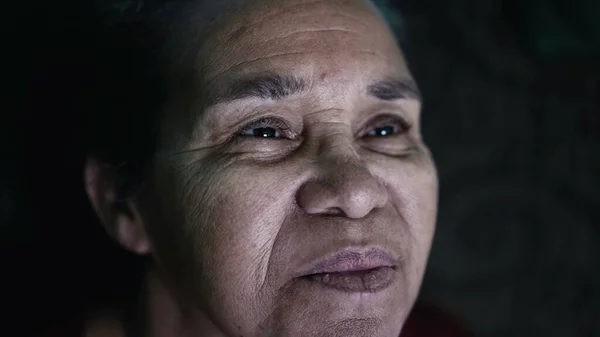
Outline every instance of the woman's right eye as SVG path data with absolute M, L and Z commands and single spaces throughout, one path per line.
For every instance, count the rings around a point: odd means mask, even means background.
M 238 131 L 237 135 L 246 137 L 265 138 L 282 138 L 282 133 L 289 133 L 290 130 L 286 123 L 279 119 L 274 117 L 265 117 L 247 124 Z
M 281 134 L 280 134 L 279 130 L 276 129 L 271 127 L 262 127 L 258 128 L 255 128 L 243 131 L 241 135 L 254 137 L 269 138 L 280 138 Z

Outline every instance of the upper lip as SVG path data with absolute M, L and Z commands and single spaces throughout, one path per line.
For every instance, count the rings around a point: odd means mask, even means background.
M 399 261 L 393 257 L 391 253 L 386 250 L 378 248 L 372 248 L 364 251 L 353 249 L 346 249 L 338 251 L 319 260 L 301 275 L 305 276 L 324 273 L 329 273 L 370 270 L 381 267 L 391 267 L 395 268 L 399 265 Z

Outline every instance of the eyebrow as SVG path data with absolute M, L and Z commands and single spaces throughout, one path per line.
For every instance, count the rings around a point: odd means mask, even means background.
M 287 97 L 308 90 L 308 84 L 306 80 L 293 76 L 270 75 L 239 81 L 227 88 L 224 92 L 210 100 L 210 105 L 215 105 L 219 103 L 223 103 L 245 98 L 254 97 L 262 99 L 281 100 Z M 369 95 L 382 100 L 391 101 L 401 99 L 415 99 L 421 101 L 421 94 L 416 83 L 411 78 L 396 78 L 377 82 L 368 86 L 367 91 Z
M 235 83 L 229 87 L 221 94 L 211 100 L 211 105 L 222 103 L 245 98 L 254 97 L 273 100 L 280 100 L 292 95 L 306 90 L 308 87 L 306 80 L 293 76 L 269 75 L 240 81 Z
M 368 86 L 368 94 L 381 100 L 390 101 L 401 99 L 414 99 L 420 101 L 423 99 L 416 83 L 411 78 L 397 78 L 395 79 L 391 79 L 380 81 Z

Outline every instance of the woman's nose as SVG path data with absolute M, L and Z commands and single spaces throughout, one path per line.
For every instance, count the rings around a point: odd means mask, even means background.
M 388 201 L 388 192 L 384 185 L 375 177 L 371 173 L 363 162 L 355 155 L 348 156 L 340 153 L 336 155 L 324 155 L 319 157 L 316 163 L 318 167 L 318 173 L 315 178 L 302 185 L 297 194 L 297 202 L 308 214 L 342 214 L 350 218 L 361 218 L 367 216 L 373 209 L 383 207 Z

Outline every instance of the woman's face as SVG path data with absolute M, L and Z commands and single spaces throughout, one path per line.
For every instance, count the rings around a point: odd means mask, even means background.
M 432 159 L 419 133 L 420 99 L 403 57 L 386 25 L 366 1 L 254 1 L 242 11 L 223 19 L 202 43 L 185 35 L 194 57 L 182 57 L 176 68 L 193 76 L 192 85 L 181 92 L 173 92 L 153 176 L 135 201 L 151 243 L 151 255 L 160 274 L 172 285 L 190 317 L 202 317 L 229 336 L 397 336 L 417 295 L 421 283 L 434 230 L 437 202 L 437 177 Z M 173 131 L 189 115 L 193 115 L 193 130 L 185 142 L 169 141 L 180 136 Z

